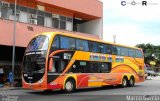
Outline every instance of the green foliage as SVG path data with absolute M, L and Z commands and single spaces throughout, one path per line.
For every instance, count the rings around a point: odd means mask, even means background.
M 155 61 L 156 62 L 156 66 L 160 66 L 160 45 L 158 46 L 153 45 L 148 43 L 149 44 L 137 44 L 136 47 L 141 48 L 142 48 L 144 53 L 145 63 L 149 64 L 150 61 Z

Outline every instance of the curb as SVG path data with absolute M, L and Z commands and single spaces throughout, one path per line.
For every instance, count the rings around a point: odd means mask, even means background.
M 15 87 L 11 88 L 13 87 L 9 87 L 7 88 L 0 88 L 0 91 L 4 90 L 2 91 L 7 90 L 22 90 L 24 88 L 20 87 Z

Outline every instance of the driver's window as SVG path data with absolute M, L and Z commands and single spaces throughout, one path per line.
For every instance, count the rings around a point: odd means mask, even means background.
M 52 48 L 59 48 L 59 37 L 57 35 L 54 39 L 54 40 L 52 44 Z
M 60 73 L 64 71 L 68 63 L 68 61 L 64 60 L 53 60 L 53 63 L 51 72 L 58 73 Z

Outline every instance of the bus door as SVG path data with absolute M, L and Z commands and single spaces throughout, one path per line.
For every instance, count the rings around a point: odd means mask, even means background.
M 58 84 L 62 83 L 60 81 L 59 83 L 59 78 L 57 77 L 61 77 L 60 76 L 68 64 L 68 60 L 61 59 L 59 58 L 55 58 L 53 57 L 50 61 L 49 66 L 50 70 L 49 68 L 48 77 L 48 83 L 55 82 Z

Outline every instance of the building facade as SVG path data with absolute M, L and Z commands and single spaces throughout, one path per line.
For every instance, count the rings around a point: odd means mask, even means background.
M 42 32 L 53 31 L 57 31 L 70 33 L 83 36 L 88 37 L 99 39 L 102 39 L 103 23 L 102 17 L 103 17 L 103 3 L 97 0 L 17 0 L 16 21 L 16 36 L 15 47 L 16 45 L 15 52 L 15 78 L 16 78 L 20 77 L 21 73 L 20 74 L 21 69 L 20 66 L 23 59 L 23 55 L 26 47 L 30 39 L 37 34 Z M 14 16 L 15 10 L 14 12 L 15 4 L 15 0 L 1 0 L 0 3 L 0 67 L 2 72 L 3 70 L 5 77 L 0 81 L 5 81 L 6 77 L 7 79 L 7 74 L 11 71 L 12 51 L 13 39 L 14 25 L 14 21 L 15 14 Z

